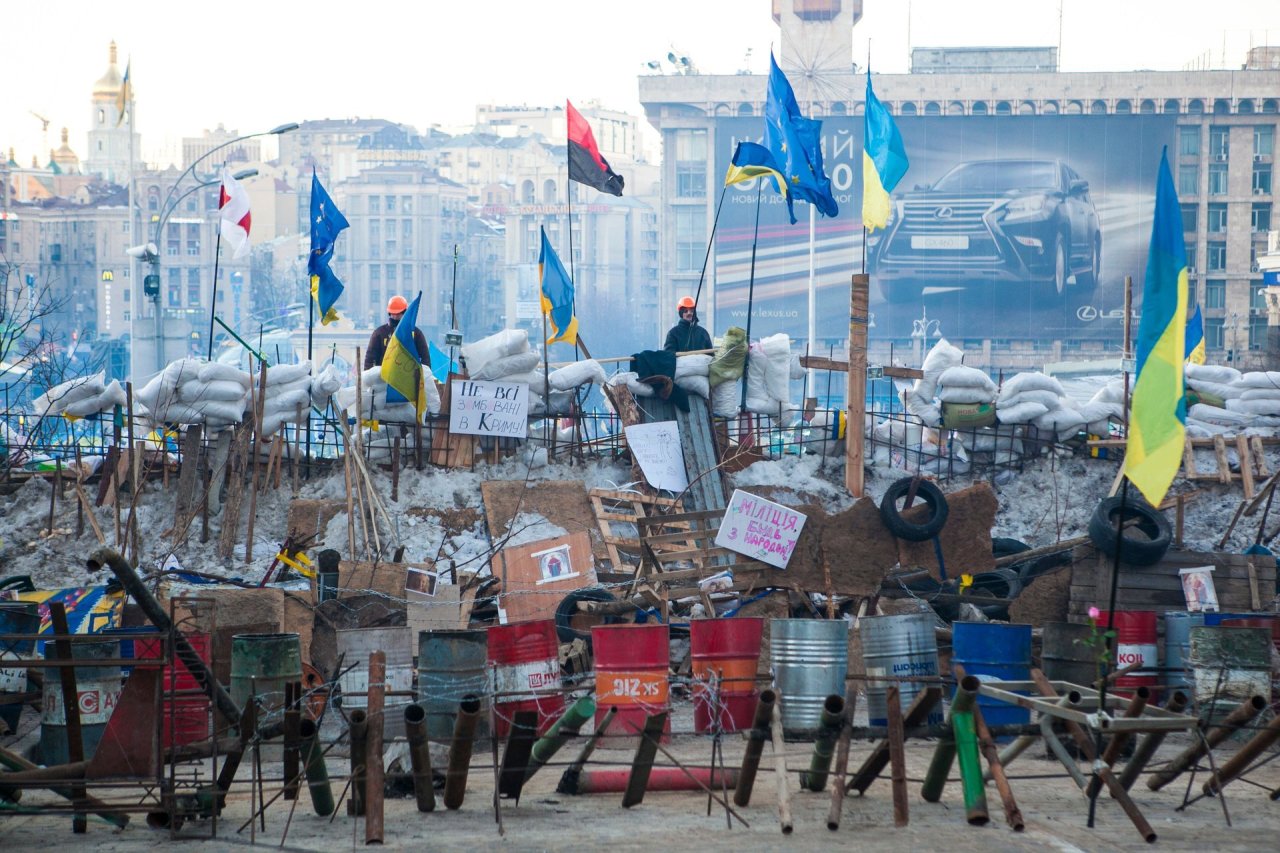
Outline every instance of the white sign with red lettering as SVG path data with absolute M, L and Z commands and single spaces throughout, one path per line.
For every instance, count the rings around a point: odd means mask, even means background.
M 715 544 L 780 568 L 787 566 L 807 516 L 790 508 L 739 490 L 735 490 L 716 537 Z

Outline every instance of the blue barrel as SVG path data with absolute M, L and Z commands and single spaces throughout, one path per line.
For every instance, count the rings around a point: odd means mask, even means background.
M 24 667 L 5 667 L 2 661 L 34 658 L 35 640 L 9 640 L 0 642 L 0 697 L 10 694 L 22 694 L 28 691 L 28 670 Z M 38 604 L 25 602 L 0 602 L 0 634 L 38 634 L 40 626 Z M 16 734 L 24 703 L 0 704 L 0 719 L 8 728 L 10 734 Z
M 436 742 L 451 743 L 459 705 L 463 697 L 470 694 L 481 700 L 483 711 L 478 732 L 488 732 L 489 678 L 487 664 L 487 632 L 483 629 L 424 630 L 418 634 L 417 689 L 418 701 L 428 713 L 426 723 L 428 738 Z
M 1191 613 L 1180 611 L 1169 611 L 1164 614 L 1165 625 L 1163 682 L 1173 689 L 1184 689 L 1191 683 L 1187 671 L 1187 657 L 1189 652 L 1190 634 L 1192 628 L 1204 626 L 1209 615 L 1217 616 L 1220 614 Z
M 955 622 L 953 626 L 953 662 L 962 666 L 967 674 L 977 677 L 980 681 L 1028 681 L 1031 661 L 1031 626 L 1026 624 Z M 1030 713 L 1027 709 L 979 695 L 978 702 L 985 721 L 989 727 L 1004 725 L 1024 725 L 1030 722 Z
M 1276 618 L 1278 614 L 1267 612 L 1256 612 L 1252 613 L 1244 612 L 1237 613 L 1231 612 L 1219 612 L 1215 613 L 1203 613 L 1203 625 L 1206 627 L 1217 627 L 1227 620 L 1246 619 L 1260 619 L 1267 620 Z

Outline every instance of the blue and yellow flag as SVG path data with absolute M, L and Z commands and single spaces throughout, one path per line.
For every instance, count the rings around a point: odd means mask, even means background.
M 126 65 L 126 70 L 116 99 L 117 117 L 116 127 L 118 128 L 125 120 L 128 114 L 133 97 L 131 75 L 131 57 Z
M 865 99 L 864 122 L 863 195 L 862 217 L 863 227 L 870 231 L 887 226 L 891 210 L 890 194 L 910 167 L 900 133 L 890 114 L 874 93 L 870 73 L 868 69 Z
M 1157 181 L 1154 221 L 1143 288 L 1142 311 L 1137 340 L 1135 385 L 1132 397 L 1129 434 L 1123 471 L 1153 506 L 1161 504 L 1183 459 L 1185 428 L 1184 370 L 1187 299 L 1187 262 L 1180 206 L 1164 149 Z
M 550 243 L 544 229 L 541 229 L 541 245 L 538 263 L 541 289 L 541 311 L 548 317 L 555 334 L 547 339 L 548 344 L 562 341 L 572 344 L 576 343 L 578 324 L 574 308 L 574 285 Z
M 338 318 L 334 305 L 343 292 L 343 285 L 330 268 L 329 263 L 333 255 L 337 236 L 350 225 L 323 187 L 313 169 L 313 178 L 310 201 L 311 247 L 308 262 L 312 294 L 317 303 L 322 324 L 326 325 Z
M 758 177 L 771 177 L 776 190 L 784 196 L 788 194 L 787 185 L 769 150 L 762 145 L 747 141 L 737 143 L 724 183 L 726 187 Z
M 1203 321 L 1199 305 L 1197 304 L 1193 313 L 1187 321 L 1185 347 L 1185 360 L 1193 364 L 1204 365 L 1206 358 Z
M 404 402 L 413 402 L 419 420 L 426 409 L 426 400 L 422 374 L 422 366 L 418 359 L 414 335 L 422 293 L 420 291 L 401 318 L 387 344 L 387 348 L 381 366 L 381 377 L 388 385 L 386 394 L 388 405 Z
M 821 122 L 802 115 L 790 84 L 771 54 L 771 65 L 765 109 L 764 147 L 768 149 L 789 190 L 786 196 L 791 223 L 796 223 L 792 202 L 798 198 L 814 205 L 824 216 L 833 217 L 838 214 L 838 205 L 832 193 L 830 179 L 825 175 L 820 144 Z

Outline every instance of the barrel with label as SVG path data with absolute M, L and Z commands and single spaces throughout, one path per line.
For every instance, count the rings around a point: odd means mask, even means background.
M 598 625 L 591 628 L 596 675 L 596 704 L 595 719 L 597 726 L 611 708 L 616 708 L 616 715 L 608 734 L 607 745 L 632 748 L 637 744 L 647 716 L 669 710 L 669 627 L 664 624 L 623 624 L 619 625 Z M 670 715 L 667 715 L 661 741 L 666 742 L 670 740 Z
M 5 667 L 3 661 L 30 659 L 34 657 L 35 639 L 16 640 L 0 640 L 0 700 L 28 692 L 28 669 L 20 666 Z M 20 634 L 35 635 L 39 633 L 40 617 L 37 604 L 25 602 L 0 602 L 0 634 Z M 0 705 L 0 718 L 7 726 L 10 734 L 16 734 L 24 702 L 17 701 Z
M 495 737 L 506 738 L 516 711 L 535 711 L 538 715 L 537 734 L 542 735 L 562 714 L 565 706 L 564 696 L 561 691 L 558 638 L 554 618 L 489 627 L 488 632 L 487 657 L 492 672 Z
M 282 720 L 285 684 L 302 680 L 300 640 L 298 633 L 235 634 L 232 639 L 230 690 L 230 697 L 242 708 L 251 696 L 257 696 L 259 703 L 259 724 Z
M 1030 676 L 1031 648 L 1031 625 L 1025 624 L 954 622 L 953 627 L 953 662 L 962 666 L 966 674 L 985 682 L 998 681 L 1028 681 Z M 977 699 L 987 726 L 1024 725 L 1030 722 L 1030 712 L 1022 707 L 981 695 Z
M 75 666 L 76 680 L 84 759 L 91 760 L 121 693 L 121 674 L 119 666 L 86 666 Z M 45 668 L 40 749 L 45 766 L 70 762 L 66 716 L 62 687 L 58 668 Z M 71 642 L 72 659 L 77 661 L 118 660 L 119 641 L 89 643 Z M 56 644 L 46 643 L 45 660 L 57 660 Z
M 452 630 L 423 630 L 418 634 L 418 701 L 426 711 L 426 727 L 429 740 L 451 743 L 460 702 L 468 694 L 482 699 L 482 709 L 477 734 L 488 735 L 489 678 L 486 664 L 487 650 L 487 635 L 485 629 L 456 629 Z
M 1157 640 L 1158 613 L 1154 611 L 1115 611 L 1114 616 L 1114 628 L 1115 668 L 1119 670 L 1137 664 L 1140 668 L 1113 680 L 1117 696 L 1132 697 L 1130 690 L 1142 686 L 1147 687 L 1154 698 L 1158 680 L 1156 670 L 1158 666 Z M 1105 629 L 1108 624 L 1109 611 L 1101 611 L 1096 621 L 1100 631 Z
M 755 683 L 764 623 L 762 618 L 751 617 L 691 619 L 690 632 L 695 731 L 699 733 L 714 731 L 735 732 L 750 728 L 758 695 Z
M 867 676 L 867 700 L 869 724 L 873 726 L 887 726 L 886 694 L 889 686 L 897 684 L 902 709 L 906 711 L 915 697 L 929 685 L 916 679 L 937 679 L 939 667 L 934 614 L 930 612 L 897 615 L 864 617 L 858 621 L 858 629 L 862 642 L 864 663 Z M 940 724 L 943 718 L 940 703 L 928 719 L 928 724 Z
M 342 708 L 349 709 L 368 709 L 369 673 L 370 653 L 381 650 L 385 657 L 384 706 L 383 725 L 384 739 L 403 737 L 405 733 L 404 708 L 413 701 L 413 654 L 411 646 L 411 629 L 404 627 L 337 629 L 336 634 L 336 647 L 345 671 L 339 679 Z
M 848 623 L 841 619 L 771 619 L 770 645 L 775 679 L 781 698 L 783 731 L 787 736 L 804 737 L 811 735 L 818 728 L 826 698 L 831 695 L 845 696 L 848 661 Z

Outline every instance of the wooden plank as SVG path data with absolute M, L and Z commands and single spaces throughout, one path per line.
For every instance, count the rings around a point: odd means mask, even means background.
M 1216 461 L 1217 459 L 1219 483 L 1230 484 L 1232 478 L 1226 451 L 1225 438 L 1221 435 L 1213 436 L 1213 445 Z
M 1259 477 L 1268 477 L 1272 475 L 1268 468 L 1265 455 L 1263 449 L 1263 440 L 1261 436 L 1254 435 L 1249 437 L 1249 444 L 1252 451 L 1253 461 L 1257 468 L 1257 473 Z
M 702 521 L 715 518 L 722 518 L 724 514 L 724 507 L 717 509 L 710 509 L 674 514 L 652 516 L 637 520 L 639 524 L 650 526 L 669 524 L 676 522 Z
M 869 275 L 864 272 L 851 275 L 848 349 L 849 361 L 846 401 L 848 426 L 846 436 L 844 484 L 851 496 L 858 499 L 864 495 L 864 425 L 866 412 L 867 352 L 870 317 L 869 306 Z
M 1253 464 L 1246 436 L 1237 434 L 1235 440 L 1240 470 L 1240 475 L 1243 485 L 1245 499 L 1252 499 L 1255 494 L 1255 486 L 1253 474 Z

